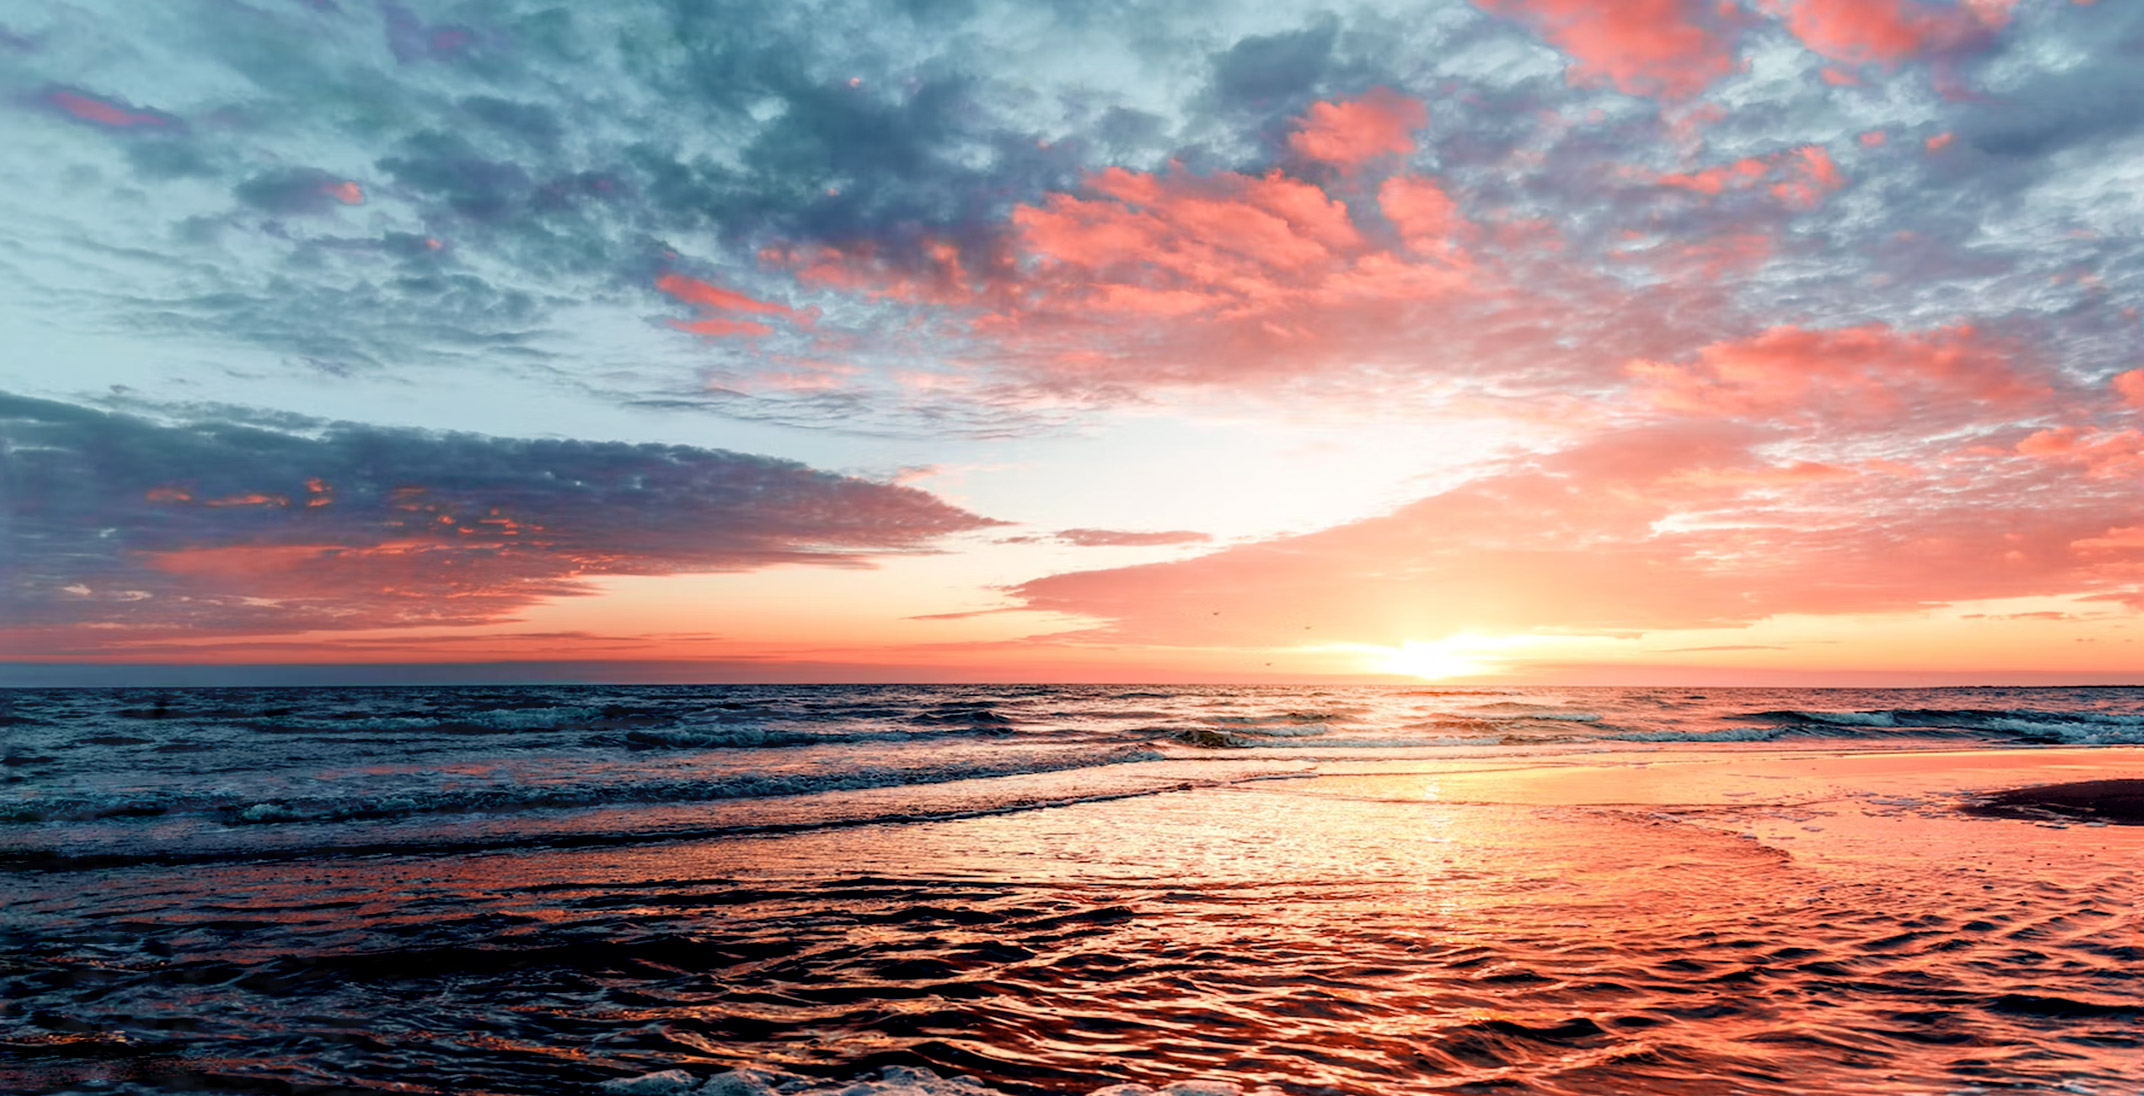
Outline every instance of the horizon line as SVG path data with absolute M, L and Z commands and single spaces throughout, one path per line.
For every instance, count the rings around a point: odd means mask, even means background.
M 1471 688 L 1711 688 L 1715 689 L 2144 688 L 2144 673 L 2126 680 L 2058 671 L 1885 670 L 1881 671 L 1736 670 L 1691 666 L 1646 668 L 1663 678 L 1614 680 L 1613 667 L 1565 664 L 1530 674 L 1456 676 L 1442 680 L 1393 674 L 1313 675 L 1213 674 L 1163 678 L 1065 674 L 1023 678 L 894 664 L 811 662 L 745 666 L 718 660 L 502 660 L 478 662 L 353 663 L 175 663 L 0 661 L 0 689 L 79 688 L 204 688 L 520 686 L 1161 686 Z

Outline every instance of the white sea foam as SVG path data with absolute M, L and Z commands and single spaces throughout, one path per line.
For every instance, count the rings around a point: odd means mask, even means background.
M 1894 713 L 1886 711 L 1860 712 L 1797 711 L 1792 714 L 1808 721 L 1843 726 L 1894 727 L 1898 725 Z
M 1699 731 L 1666 730 L 1652 731 L 1628 730 L 1602 733 L 1598 737 L 1609 740 L 1643 742 L 1772 741 L 1782 736 L 1784 729 L 1776 727 L 1728 727 Z
M 1994 718 L 1982 724 L 1989 729 L 2005 731 L 2027 737 L 2050 738 L 2075 745 L 2101 745 L 2144 744 L 2144 727 L 2131 722 L 2029 719 L 2024 718 Z
M 1022 753 L 1003 757 L 906 766 L 860 765 L 815 771 L 725 773 L 720 775 L 538 784 L 500 783 L 474 784 L 448 774 L 449 785 L 384 793 L 376 787 L 351 794 L 323 794 L 295 789 L 285 794 L 264 795 L 232 789 L 157 788 L 102 794 L 48 794 L 0 806 L 0 821 L 23 822 L 81 821 L 127 816 L 201 815 L 243 825 L 383 819 L 420 814 L 456 814 L 731 800 L 930 784 L 1054 772 L 1163 758 L 1162 754 L 1138 747 L 1119 747 Z

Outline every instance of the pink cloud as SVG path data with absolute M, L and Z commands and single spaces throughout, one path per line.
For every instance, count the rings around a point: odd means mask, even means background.
M 1820 330 L 1781 325 L 1749 338 L 1706 345 L 1687 364 L 1640 360 L 1625 365 L 1643 398 L 1657 408 L 1675 413 L 1737 417 L 1807 417 L 1835 425 L 1889 421 L 1911 403 L 1954 411 L 2009 412 L 2033 408 L 2049 394 L 2048 385 L 2018 361 L 2016 349 L 1964 325 L 1914 335 L 1874 324 L 1851 328 Z
M 1413 133 L 1427 124 L 1427 110 L 1421 102 L 1380 86 L 1353 101 L 1320 102 L 1313 104 L 1289 138 L 1289 147 L 1305 158 L 1351 171 L 1372 160 L 1383 156 L 1404 157 L 1414 151 Z
M 803 284 L 911 307 L 910 322 L 974 340 L 963 349 L 996 366 L 1002 378 L 1053 399 L 1109 396 L 1148 384 L 1273 381 L 1333 369 L 1378 368 L 1403 356 L 1517 354 L 1517 342 L 1546 328 L 1576 293 L 1627 296 L 1614 280 L 1562 259 L 1556 226 L 1542 221 L 1476 222 L 1437 178 L 1405 171 L 1362 180 L 1381 156 L 1404 149 L 1405 128 L 1418 121 L 1412 101 L 1376 92 L 1352 102 L 1320 104 L 1298 120 L 1297 136 L 1316 135 L 1310 151 L 1357 167 L 1320 184 L 1279 172 L 1102 169 L 1078 186 L 1011 209 L 1005 233 L 984 244 L 923 238 L 897 247 L 880 241 L 768 246 L 759 255 L 764 267 L 788 271 Z M 1425 322 L 1455 329 L 1433 345 L 1402 336 Z M 1501 312 L 1495 323 L 1468 323 L 1455 313 Z
M 1379 208 L 1399 231 L 1410 249 L 1425 254 L 1449 252 L 1457 236 L 1470 227 L 1460 215 L 1455 201 L 1433 181 L 1412 175 L 1398 175 L 1386 180 L 1378 190 Z
M 712 318 L 695 321 L 671 320 L 666 322 L 674 329 L 693 334 L 712 337 L 731 336 L 748 336 L 755 337 L 771 335 L 774 331 L 772 326 L 764 323 L 720 318 Z
M 1374 161 L 1351 173 L 1318 172 L 1326 185 L 1279 172 L 1102 169 L 1070 189 L 1012 207 L 1002 233 L 960 242 L 931 237 L 767 246 L 760 263 L 808 286 L 890 304 L 876 337 L 898 342 L 924 332 L 984 369 L 967 374 L 1005 400 L 1109 401 L 1158 386 L 1217 384 L 1270 391 L 1318 376 L 1328 397 L 1389 400 L 1396 376 L 1418 387 L 1469 377 L 1503 375 L 1507 393 L 1621 383 L 1621 364 L 1635 357 L 1668 360 L 1678 351 L 1744 328 L 1732 286 L 1769 262 L 1776 249 L 1768 221 L 1720 233 L 1597 245 L 1592 233 L 1570 240 L 1556 222 L 1494 207 L 1475 209 L 1443 179 Z M 1827 153 L 1788 148 L 1722 172 L 1716 190 L 1737 187 L 1802 202 L 1845 183 Z M 911 388 L 939 375 L 918 370 L 895 378 Z M 1316 130 L 1314 109 L 1298 122 L 1299 132 Z M 701 318 L 738 324 L 747 317 L 725 313 Z M 1508 413 L 1536 414 L 1544 401 Z
M 1909 0 L 1788 0 L 1781 9 L 1788 30 L 1811 50 L 1831 60 L 1847 63 L 1895 66 L 1909 60 L 1951 50 L 2006 23 L 2013 0 L 1979 0 L 1959 6 L 1937 6 Z
M 1773 166 L 1767 159 L 1745 158 L 1731 164 L 1719 165 L 1687 173 L 1670 173 L 1657 176 L 1655 182 L 1661 185 L 1682 188 L 1709 195 L 1717 195 L 1730 188 L 1737 189 L 1748 187 L 1771 171 Z
M 2127 405 L 2140 410 L 2144 410 L 2144 368 L 2128 370 L 2114 377 L 2111 384 Z
M 1376 210 L 1356 211 L 1318 185 L 1282 174 L 1194 173 L 1177 168 L 1153 173 L 1110 168 L 1087 177 L 1082 188 L 1013 208 L 1002 252 L 969 264 L 967 252 L 934 240 L 897 255 L 869 244 L 765 249 L 762 263 L 791 270 L 804 283 L 924 307 L 990 341 L 995 359 L 1033 379 L 1082 383 L 1115 373 L 1226 370 L 1240 375 L 1315 368 L 1343 345 L 1378 339 L 1407 311 L 1427 302 L 1475 293 L 1481 276 L 1466 247 L 1479 233 L 1434 179 L 1406 174 L 1382 180 Z
M 53 89 L 44 95 L 46 102 L 76 119 L 111 128 L 160 127 L 174 124 L 174 119 L 160 112 L 137 110 L 115 101 L 65 89 Z
M 1651 177 L 1654 183 L 1710 196 L 1753 188 L 1768 178 L 1773 180 L 1767 189 L 1788 206 L 1811 209 L 1827 195 L 1844 187 L 1846 180 L 1825 148 L 1812 144 L 1760 157 L 1747 157 L 1728 164 L 1716 165 L 1688 172 L 1663 173 Z
M 2072 547 L 2089 552 L 2097 552 L 2131 550 L 2144 550 L 2144 525 L 2108 528 L 2104 533 L 2072 542 Z
M 740 312 L 749 314 L 777 316 L 803 326 L 809 326 L 817 318 L 815 313 L 755 299 L 738 292 L 675 273 L 666 273 L 656 279 L 656 287 L 664 293 L 709 312 Z M 696 321 L 669 320 L 669 325 L 678 330 L 705 336 L 763 336 L 772 334 L 774 329 L 766 323 L 740 320 L 719 316 L 704 316 Z
M 1782 180 L 1773 184 L 1772 192 L 1788 205 L 1800 208 L 1812 208 L 1827 194 L 1842 188 L 1846 179 L 1837 169 L 1827 150 L 1821 146 L 1809 145 L 1796 149 L 1794 157 L 1790 158 Z
M 1757 467 L 1713 468 L 1703 467 L 1680 470 L 1667 478 L 1673 481 L 1700 487 L 1770 487 L 1805 484 L 1819 481 L 1851 479 L 1863 474 L 1856 470 L 1826 463 L 1803 460 L 1789 464 Z
M 2144 433 L 2137 430 L 2108 431 L 2076 426 L 2061 426 L 2035 432 L 2017 444 L 2017 453 L 2039 460 L 2078 467 L 2090 478 L 2127 477 L 2144 473 Z
M 1482 9 L 1526 24 L 1574 59 L 1573 80 L 1602 80 L 1629 94 L 1681 98 L 1692 97 L 1736 68 L 1736 21 L 1710 0 L 1621 0 L 1612 4 L 1593 0 L 1473 0 Z
M 1378 516 L 1313 533 L 1230 547 L 1184 561 L 1054 575 L 1023 584 L 1014 591 L 1029 607 L 1102 618 L 1092 640 L 1190 646 L 1287 645 L 1339 641 L 1388 645 L 1470 631 L 1620 633 L 1740 625 L 1778 614 L 1903 610 L 1968 599 L 2055 594 L 2125 596 L 2144 548 L 2130 527 L 2109 524 L 2110 500 L 2099 491 L 2040 490 L 2040 469 L 1998 453 L 1978 457 L 1969 472 L 1932 482 L 1885 465 L 1853 466 L 1766 456 L 1770 447 L 1799 436 L 1767 426 L 1681 419 L 1601 434 L 1562 453 L 1513 461 L 1471 482 Z
M 664 274 L 655 281 L 657 288 L 685 302 L 715 309 L 795 317 L 799 313 L 787 307 L 753 299 L 743 294 L 678 274 Z
M 758 260 L 767 267 L 789 270 L 800 282 L 815 287 L 858 293 L 873 299 L 961 308 L 977 306 L 1008 289 L 1009 272 L 991 264 L 973 269 L 956 244 L 944 239 L 926 238 L 908 254 L 893 254 L 868 240 L 843 245 L 769 246 L 759 251 Z

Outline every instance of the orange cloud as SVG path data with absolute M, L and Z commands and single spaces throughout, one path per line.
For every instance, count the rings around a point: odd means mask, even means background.
M 1473 0 L 1483 10 L 1526 23 L 1576 62 L 1571 72 L 1574 80 L 1605 80 L 1627 94 L 1685 98 L 1698 94 L 1714 81 L 1735 70 L 1735 26 L 1711 0 L 1622 0 L 1610 4 L 1594 0 Z
M 1371 160 L 1385 156 L 1405 157 L 1414 150 L 1413 132 L 1427 124 L 1427 110 L 1420 101 L 1377 86 L 1356 101 L 1316 102 L 1299 122 L 1297 130 L 1289 136 L 1289 147 L 1303 157 L 1351 171 Z

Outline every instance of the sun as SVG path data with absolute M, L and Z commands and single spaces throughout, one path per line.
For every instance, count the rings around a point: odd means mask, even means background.
M 1427 680 L 1434 680 L 1485 673 L 1490 668 L 1456 649 L 1458 637 L 1434 642 L 1407 641 L 1397 648 L 1384 648 L 1380 663 L 1380 671 L 1387 673 L 1408 675 Z

